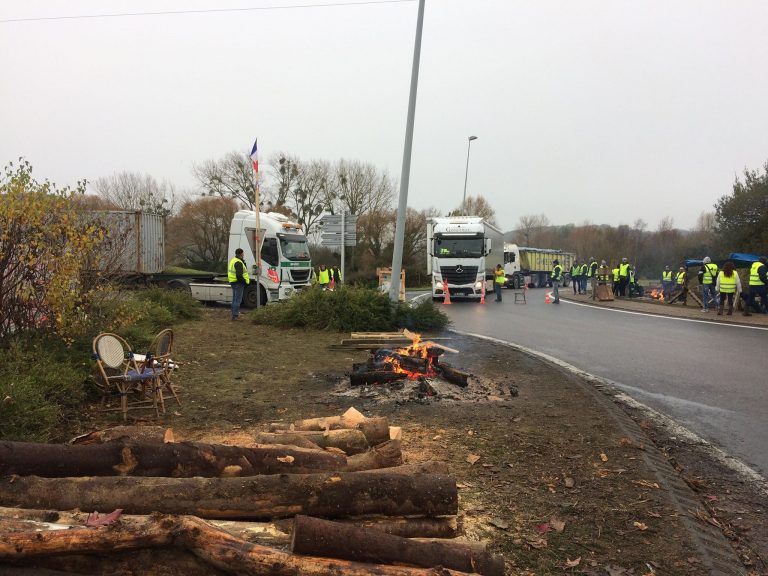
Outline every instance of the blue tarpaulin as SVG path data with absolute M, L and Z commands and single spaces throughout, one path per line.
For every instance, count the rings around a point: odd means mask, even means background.
M 759 255 L 743 253 L 730 253 L 727 258 L 720 260 L 712 260 L 721 267 L 727 260 L 734 262 L 736 268 L 747 268 L 751 267 L 752 263 L 759 260 Z M 703 266 L 703 259 L 686 259 L 685 264 L 686 268 L 701 266 Z

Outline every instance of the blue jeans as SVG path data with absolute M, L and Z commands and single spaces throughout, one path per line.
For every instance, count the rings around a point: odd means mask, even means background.
M 703 309 L 707 310 L 709 307 L 709 303 L 708 305 L 710 299 L 716 303 L 716 293 L 714 284 L 702 284 L 703 305 Z
M 662 293 L 665 301 L 669 301 L 674 285 L 674 283 L 670 281 L 662 281 Z
M 501 303 L 502 299 L 502 284 L 494 281 L 494 292 L 496 296 L 496 301 Z
M 581 276 L 580 279 L 580 290 L 582 294 L 586 294 L 587 286 L 587 276 Z
M 242 300 L 245 288 L 245 284 L 241 283 L 231 283 L 232 293 L 232 299 L 231 310 L 232 318 L 235 318 L 239 316 L 240 307 Z

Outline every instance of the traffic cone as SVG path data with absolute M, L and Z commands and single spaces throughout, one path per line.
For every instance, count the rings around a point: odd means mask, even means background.
M 482 282 L 481 293 L 480 304 L 485 304 L 485 281 Z
M 548 292 L 545 296 L 545 304 L 551 304 L 551 300 L 550 295 Z
M 330 279 L 329 288 L 330 290 L 334 290 L 335 286 L 335 282 L 333 278 Z
M 444 294 L 444 300 L 443 304 L 446 305 L 451 305 L 450 295 L 448 286 L 447 281 L 443 278 L 442 278 Z

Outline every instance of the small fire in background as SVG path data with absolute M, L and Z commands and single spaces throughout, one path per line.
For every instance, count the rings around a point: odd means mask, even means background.
M 653 288 L 649 293 L 649 296 L 652 298 L 660 301 L 664 301 L 663 291 L 662 290 L 657 288 Z

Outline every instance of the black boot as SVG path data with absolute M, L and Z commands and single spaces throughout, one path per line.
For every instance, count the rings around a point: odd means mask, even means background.
M 724 305 L 724 303 L 721 303 L 718 308 L 718 310 L 717 315 L 719 316 L 723 315 Z

